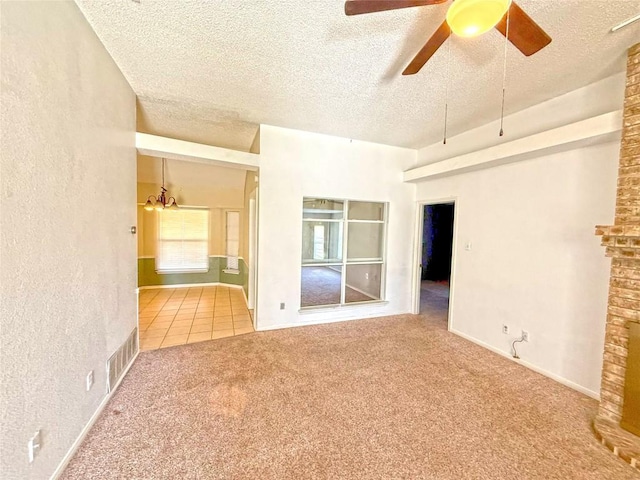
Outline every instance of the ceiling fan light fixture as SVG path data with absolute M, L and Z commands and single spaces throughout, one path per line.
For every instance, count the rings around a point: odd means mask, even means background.
M 512 0 L 455 0 L 447 11 L 446 20 L 453 33 L 462 37 L 473 37 L 481 35 L 494 28 L 507 12 L 511 5 Z

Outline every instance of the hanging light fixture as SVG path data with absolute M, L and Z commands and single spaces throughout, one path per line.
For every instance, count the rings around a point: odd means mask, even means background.
M 167 197 L 166 193 L 168 192 L 165 186 L 165 165 L 166 159 L 162 157 L 162 184 L 160 193 L 157 198 L 152 195 L 149 196 L 145 204 L 144 209 L 148 211 L 161 211 L 165 209 L 170 210 L 178 210 L 179 208 L 174 197 Z
M 455 0 L 448 10 L 446 18 L 448 25 L 455 34 L 462 37 L 474 37 L 485 33 L 497 25 L 507 12 L 511 6 L 512 0 Z

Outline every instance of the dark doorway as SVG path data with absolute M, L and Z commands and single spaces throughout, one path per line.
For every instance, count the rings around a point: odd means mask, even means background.
M 424 205 L 422 244 L 421 278 L 420 309 L 420 314 L 429 314 L 441 317 L 446 321 L 448 312 L 451 271 L 454 216 L 454 204 L 451 203 Z

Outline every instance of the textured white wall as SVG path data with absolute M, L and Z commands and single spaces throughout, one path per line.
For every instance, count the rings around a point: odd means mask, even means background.
M 531 341 L 520 345 L 519 352 L 523 362 L 593 396 L 599 393 L 610 262 L 593 231 L 596 224 L 611 224 L 614 214 L 619 143 L 613 142 L 540 157 L 512 164 L 425 182 L 418 184 L 417 198 L 424 201 L 456 196 L 457 242 L 453 275 L 452 329 L 501 352 L 509 353 L 512 340 L 523 329 L 530 331 Z M 622 108 L 625 82 L 624 75 L 616 75 L 512 115 L 505 119 L 506 141 Z M 478 150 L 505 141 L 498 136 L 499 125 L 495 122 L 450 138 L 447 145 L 435 144 L 418 152 L 419 163 L 424 163 Z M 511 327 L 511 335 L 503 335 L 500 328 L 504 322 Z M 466 242 L 472 242 L 472 251 L 465 251 Z
M 105 395 L 105 361 L 136 326 L 136 238 L 128 230 L 136 221 L 135 97 L 127 82 L 73 2 L 1 2 L 1 114 L 2 128 L 0 248 L 1 261 L 0 348 L 1 377 L 0 406 L 0 470 L 2 479 L 40 479 L 50 477 Z M 43 447 L 32 466 L 27 463 L 27 440 L 39 428 L 43 433 Z M 92 369 L 95 373 L 95 384 L 90 392 L 85 392 L 85 375 Z
M 402 172 L 415 165 L 417 151 L 287 129 L 261 125 L 260 207 L 259 211 L 258 328 L 263 329 L 410 312 L 411 306 L 411 287 L 415 193 L 415 185 L 402 183 Z M 390 202 L 388 218 L 386 304 L 323 309 L 313 313 L 300 313 L 300 291 L 302 236 L 302 197 L 318 197 L 385 202 Z M 280 301 L 287 305 L 283 311 L 279 309 Z
M 594 225 L 611 223 L 614 213 L 618 144 L 610 143 L 423 183 L 418 186 L 418 199 L 423 200 L 456 197 L 457 237 L 453 275 L 451 311 L 451 329 L 507 354 L 512 342 L 524 328 L 531 334 L 529 343 L 519 345 L 518 352 L 522 360 L 595 396 L 599 390 L 607 300 L 609 262 L 594 232 Z M 502 323 L 510 326 L 510 335 L 501 334 Z M 469 241 L 473 250 L 464 250 Z

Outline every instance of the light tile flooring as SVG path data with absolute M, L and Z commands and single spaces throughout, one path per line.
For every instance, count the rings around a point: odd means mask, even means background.
M 204 341 L 254 332 L 251 313 L 248 309 L 241 290 L 222 286 L 211 287 L 162 289 L 141 290 L 139 296 L 140 350 L 151 350 L 171 346 Z

